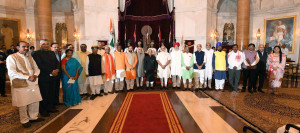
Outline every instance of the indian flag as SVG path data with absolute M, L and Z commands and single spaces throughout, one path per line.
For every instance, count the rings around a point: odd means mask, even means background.
M 114 26 L 111 18 L 110 20 L 110 42 L 109 46 L 111 47 L 111 51 L 114 47 L 114 39 L 115 41 L 114 36 Z

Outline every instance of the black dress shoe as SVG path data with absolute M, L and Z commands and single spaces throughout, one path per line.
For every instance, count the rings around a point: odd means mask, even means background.
M 92 94 L 90 98 L 90 100 L 94 100 L 96 97 L 96 95 Z
M 248 90 L 249 93 L 253 93 L 253 91 L 252 90 Z
M 238 90 L 234 90 L 234 92 L 239 93 L 241 92 Z
M 154 87 L 149 87 L 153 90 L 154 90 Z
M 259 88 L 258 92 L 265 93 L 265 92 L 260 89 Z
M 1 97 L 7 97 L 7 95 L 5 94 L 1 94 Z
M 48 113 L 41 113 L 39 114 L 43 117 L 49 117 L 51 115 Z
M 114 92 L 109 92 L 110 94 L 114 94 Z
M 104 95 L 108 95 L 108 93 L 104 93 Z
M 253 91 L 255 94 L 257 92 L 255 88 Z
M 245 89 L 242 89 L 241 92 L 245 92 Z
M 49 113 L 53 113 L 60 112 L 58 110 L 54 109 L 48 111 Z
M 32 123 L 44 121 L 46 119 L 40 118 L 35 119 L 37 120 L 31 120 L 28 122 Z
M 29 122 L 25 123 L 21 125 L 25 128 L 27 128 L 31 127 L 31 123 Z

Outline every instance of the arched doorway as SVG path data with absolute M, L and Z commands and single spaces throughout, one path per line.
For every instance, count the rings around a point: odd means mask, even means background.
M 143 45 L 149 46 L 150 41 L 148 40 L 153 40 L 155 43 L 155 47 L 158 48 L 160 41 L 164 41 L 169 49 L 171 41 L 175 38 L 175 26 L 174 9 L 170 10 L 168 9 L 174 7 L 167 4 L 174 4 L 168 0 L 150 0 L 152 1 L 146 0 L 120 0 L 120 3 L 124 2 L 122 6 L 123 10 L 119 10 L 119 33 L 118 37 L 121 45 L 125 48 L 125 45 L 128 40 L 132 40 L 132 44 L 135 48 L 135 46 L 139 40 L 143 40 Z M 142 34 L 141 29 L 146 25 L 150 26 L 152 31 L 151 35 Z M 160 32 L 160 37 L 158 36 Z M 135 31 L 135 36 L 134 34 Z

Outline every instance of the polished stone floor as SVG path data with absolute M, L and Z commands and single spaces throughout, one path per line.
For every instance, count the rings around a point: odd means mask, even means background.
M 190 133 L 202 133 L 200 132 L 209 133 L 228 133 L 243 132 L 243 127 L 248 126 L 259 131 L 262 131 L 258 127 L 261 125 L 254 125 L 243 118 L 231 110 L 219 103 L 219 101 L 212 98 L 202 91 L 195 92 L 169 89 L 170 90 L 163 90 L 158 89 L 150 91 L 167 91 L 168 96 L 180 121 L 185 132 Z M 55 118 L 51 119 L 37 129 L 35 132 L 61 132 L 59 133 L 83 132 L 87 133 L 92 132 L 108 132 L 111 125 L 126 95 L 127 94 L 124 92 L 105 95 L 107 96 L 98 97 L 94 100 L 89 100 L 89 97 L 84 97 L 82 102 L 78 105 L 68 108 L 59 113 Z M 300 88 L 300 83 L 289 80 L 285 80 L 282 85 L 283 88 Z M 231 91 L 227 86 L 226 91 Z M 10 92 L 8 88 L 8 96 L 10 96 Z M 138 91 L 148 91 L 146 90 L 135 90 Z
M 185 132 L 190 133 L 216 133 L 227 132 L 229 133 L 242 132 L 243 127 L 247 125 L 252 126 L 244 121 L 233 113 L 228 110 L 220 104 L 214 100 L 208 97 L 204 93 L 200 92 L 182 91 L 166 90 L 168 95 L 176 113 L 182 125 Z M 125 97 L 125 93 L 110 94 L 106 96 L 98 97 L 94 100 L 85 100 L 80 104 L 76 106 L 72 107 L 61 113 L 61 114 L 35 132 L 57 132 L 61 133 L 70 132 L 108 132 L 111 125 L 117 112 L 121 105 Z M 144 90 L 137 90 L 140 91 L 146 91 Z

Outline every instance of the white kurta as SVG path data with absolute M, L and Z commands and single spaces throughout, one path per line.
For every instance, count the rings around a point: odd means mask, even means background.
M 170 54 L 171 58 L 171 64 L 170 62 L 171 66 L 171 75 L 182 76 L 181 61 L 181 56 L 182 52 L 181 50 L 177 50 L 176 52 L 175 48 Z
M 26 67 L 29 73 L 29 75 L 24 75 L 24 74 L 17 71 L 17 65 L 16 65 L 18 61 L 13 55 L 9 56 L 8 57 L 6 61 L 7 63 L 8 74 L 10 78 L 10 80 L 11 84 L 13 80 L 16 79 L 25 79 L 28 84 L 28 87 L 20 88 L 11 88 L 12 94 L 12 105 L 17 107 L 26 106 L 33 103 L 41 101 L 42 99 L 40 92 L 40 90 L 38 84 L 38 79 L 34 82 L 32 82 L 28 80 L 29 76 L 38 75 L 40 74 L 40 71 L 34 60 L 33 61 L 33 67 L 29 62 L 29 61 L 28 57 L 19 53 L 15 53 L 17 54 L 24 60 Z
M 158 66 L 158 70 L 157 74 L 159 78 L 169 78 L 170 76 L 170 64 L 169 64 L 164 68 L 166 69 L 162 69 L 162 68 L 159 64 Z M 158 62 L 159 60 L 161 64 L 164 65 L 170 60 L 171 60 L 171 57 L 169 53 L 167 52 L 161 52 L 157 55 L 156 59 Z
M 212 60 L 214 52 L 214 50 L 212 49 L 208 50 L 206 49 L 204 50 L 206 58 L 205 71 L 205 79 L 207 78 L 212 79 L 213 70 L 212 65 Z
M 229 69 L 234 69 L 232 68 L 236 66 L 237 68 L 237 70 L 241 70 L 241 66 L 243 62 L 245 59 L 244 53 L 239 51 L 236 52 L 236 53 L 233 51 L 231 51 L 227 56 L 228 59 Z

